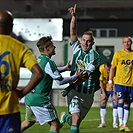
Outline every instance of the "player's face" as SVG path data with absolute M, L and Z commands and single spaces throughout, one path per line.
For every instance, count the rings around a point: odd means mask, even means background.
M 109 73 L 110 69 L 110 67 L 109 67 L 106 65 L 104 66 L 107 73 Z
M 51 43 L 49 47 L 49 53 L 51 56 L 57 54 L 55 52 L 55 48 L 56 48 L 52 42 Z
M 92 37 L 93 36 L 84 34 L 81 39 L 81 45 L 82 49 L 84 52 L 88 52 L 91 47 L 92 49 L 92 45 L 95 43 L 92 41 Z
M 128 37 L 124 37 L 122 41 L 124 48 L 124 49 L 128 51 L 129 50 L 131 50 L 131 47 L 132 43 L 130 38 Z

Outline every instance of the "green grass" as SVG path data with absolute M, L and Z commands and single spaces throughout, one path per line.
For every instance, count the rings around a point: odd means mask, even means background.
M 80 133 L 112 133 L 112 132 L 116 133 L 120 133 L 121 132 L 117 129 L 113 129 L 112 126 L 112 108 L 110 107 L 107 108 L 106 123 L 106 127 L 104 128 L 97 128 L 97 127 L 99 124 L 100 123 L 99 108 L 93 107 L 89 112 L 85 118 L 82 122 L 80 128 Z M 42 125 L 42 126 L 37 123 L 36 124 L 31 127 L 32 128 L 27 129 L 24 133 L 48 133 L 49 129 L 50 126 L 48 124 Z M 131 109 L 130 114 L 129 120 L 128 124 L 129 128 L 133 129 L 133 109 Z M 70 127 L 66 124 L 64 124 L 64 125 L 60 131 L 60 133 L 70 133 Z M 25 115 L 25 106 L 21 105 L 21 118 L 23 122 Z M 56 107 L 58 114 L 59 116 L 60 112 L 65 111 L 67 112 L 67 107 Z

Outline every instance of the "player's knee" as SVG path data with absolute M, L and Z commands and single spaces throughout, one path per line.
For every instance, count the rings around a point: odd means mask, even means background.
M 102 101 L 101 102 L 101 106 L 106 106 L 106 102 L 104 100 Z
M 35 121 L 28 121 L 24 124 L 28 127 L 29 127 L 35 124 Z
M 58 120 L 57 118 L 56 120 L 55 120 L 51 122 L 49 122 L 50 126 L 50 129 L 55 131 L 59 131 L 62 126 Z
M 28 128 L 35 124 L 36 121 L 28 121 L 26 120 L 21 123 L 21 128 L 22 132 L 26 130 Z

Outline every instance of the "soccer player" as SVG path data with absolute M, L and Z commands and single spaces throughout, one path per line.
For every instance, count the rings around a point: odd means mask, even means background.
M 39 39 L 38 43 L 37 41 L 37 46 L 41 54 L 38 58 L 38 61 L 42 69 L 43 69 L 44 77 L 41 81 L 34 89 L 34 90 L 27 95 L 26 96 L 25 100 L 26 108 L 26 121 L 25 119 L 22 123 L 22 131 L 23 131 L 32 126 L 36 121 L 36 120 L 42 125 L 46 123 L 47 123 L 51 126 L 50 127 L 49 133 L 57 133 L 61 130 L 60 129 L 62 126 L 59 121 L 58 118 L 56 111 L 53 105 L 52 105 L 50 96 L 51 96 L 52 87 L 53 79 L 60 85 L 68 83 L 73 81 L 77 79 L 78 78 L 82 78 L 82 75 L 85 75 L 81 72 L 74 72 L 76 73 L 72 76 L 63 78 L 60 73 L 61 72 L 65 71 L 70 69 L 70 65 L 69 62 L 66 66 L 57 68 L 56 64 L 51 59 L 52 56 L 55 55 L 55 47 L 52 41 L 52 37 L 51 36 L 47 36 Z
M 21 98 L 34 88 L 40 81 L 43 77 L 43 72 L 39 65 L 35 57 L 31 52 L 26 46 L 26 45 L 11 37 L 10 35 L 12 31 L 13 25 L 13 16 L 11 12 L 5 10 L 1 10 L 0 13 L 0 133 L 21 133 L 21 123 L 20 114 L 19 97 Z M 34 75 L 30 82 L 29 82 L 27 86 L 25 86 L 23 90 L 19 92 L 17 89 L 17 85 L 19 80 L 19 77 L 20 67 L 25 67 L 29 69 Z
M 92 47 L 94 44 L 94 39 L 93 34 L 91 31 L 87 31 L 83 33 L 81 40 L 81 44 L 79 40 L 78 41 L 77 28 L 77 22 L 76 9 L 76 5 L 75 3 L 74 7 L 70 7 L 68 10 L 72 17 L 71 19 L 70 26 L 70 39 L 71 43 L 70 44 L 72 48 L 73 55 L 73 59 L 72 64 L 71 74 L 74 74 L 77 69 L 80 71 L 83 71 L 87 73 L 87 77 L 86 80 L 81 83 L 77 86 L 72 88 L 70 92 L 67 94 L 67 98 L 69 110 L 69 114 L 70 112 L 71 116 L 69 116 L 64 112 L 61 113 L 61 116 L 60 121 L 62 124 L 66 122 L 70 125 L 70 133 L 79 133 L 79 129 L 81 121 L 82 121 L 90 109 L 93 103 L 94 94 L 95 84 L 95 75 L 97 74 L 94 74 L 95 69 L 98 67 L 99 63 L 99 55 Z
M 108 87 L 109 72 L 111 67 L 111 63 L 110 62 L 106 62 L 100 66 L 100 70 L 99 70 L 101 74 L 100 75 L 100 79 L 99 77 L 101 90 L 100 101 L 101 105 L 100 110 L 101 124 L 97 127 L 99 128 L 106 127 L 105 116 L 106 118 L 106 108 L 109 97 L 111 96 L 113 105 L 113 113 L 112 111 L 113 119 L 113 128 L 118 128 L 117 119 L 117 98 L 115 93 L 114 91 L 116 90 L 112 90 L 110 91 Z
M 116 51 L 113 57 L 112 64 L 110 71 L 109 78 L 109 88 L 112 89 L 113 85 L 113 79 L 115 75 L 115 82 L 114 82 L 118 100 L 118 108 L 119 126 L 119 130 L 122 131 L 130 131 L 130 130 L 127 126 L 128 119 L 130 110 L 130 104 L 133 93 L 133 50 L 131 49 L 132 41 L 131 37 L 127 36 L 125 36 L 124 38 L 123 36 L 122 42 L 124 49 L 123 49 Z

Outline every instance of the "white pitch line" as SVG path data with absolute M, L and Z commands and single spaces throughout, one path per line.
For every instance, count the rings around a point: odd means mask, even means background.
M 85 121 L 99 121 L 101 119 L 84 119 L 86 120 L 82 120 Z M 106 119 L 109 121 L 111 121 L 111 119 Z
M 85 121 L 99 121 L 101 119 L 88 119 L 86 120 L 82 120 Z

